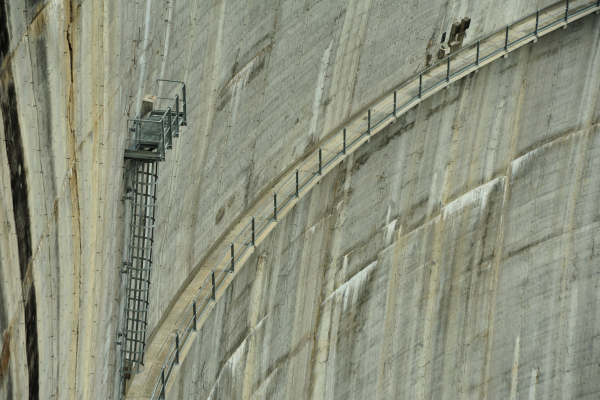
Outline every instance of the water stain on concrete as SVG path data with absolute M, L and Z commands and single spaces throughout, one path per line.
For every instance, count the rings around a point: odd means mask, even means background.
M 24 158 L 24 154 L 18 115 L 15 86 L 11 65 L 7 63 L 3 68 L 0 86 L 0 107 L 2 111 L 4 129 L 6 140 L 6 153 L 9 166 L 14 218 L 16 230 L 19 259 L 19 264 L 23 289 L 24 312 L 26 339 L 27 364 L 29 379 L 29 399 L 39 399 L 39 386 L 37 327 L 35 287 L 32 279 L 29 285 L 27 277 L 32 253 L 30 227 L 30 215 L 28 205 L 28 191 Z M 7 6 L 4 1 L 0 1 L 0 57 L 4 58 L 8 53 L 10 45 L 8 26 Z

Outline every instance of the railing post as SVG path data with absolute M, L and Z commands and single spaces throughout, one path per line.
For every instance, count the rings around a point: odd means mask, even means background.
M 393 94 L 393 113 L 394 117 L 396 117 L 397 105 L 397 91 L 395 90 Z
M 165 399 L 165 388 L 166 384 L 165 379 L 165 374 L 164 367 L 163 365 L 161 372 L 161 391 L 159 397 L 161 399 Z
M 234 245 L 233 241 L 230 245 L 230 254 L 231 258 L 230 263 L 230 273 L 233 273 L 235 269 L 234 270 L 235 266 L 234 249 Z
M 277 220 L 277 196 L 276 192 L 274 193 L 273 194 L 273 216 L 274 220 Z
M 251 222 L 251 242 L 252 246 L 255 246 L 255 218 L 253 215 Z
M 165 126 L 165 121 L 161 120 L 161 128 L 163 132 L 162 133 L 162 140 L 161 155 L 161 159 L 163 160 L 165 159 L 166 147 L 166 142 L 165 144 L 166 137 L 165 139 L 166 134 L 164 124 Z
M 173 135 L 172 128 L 172 121 L 171 116 L 172 110 L 169 106 L 167 114 L 168 132 L 168 138 L 167 149 L 171 149 L 172 147 L 172 139 Z
M 175 135 L 173 136 L 178 137 L 179 135 L 179 124 L 180 120 L 179 113 L 179 97 L 180 96 L 176 95 L 175 100 L 176 115 L 175 126 Z
M 448 56 L 447 59 L 447 67 L 446 82 L 449 82 L 450 80 L 450 56 Z
M 480 40 L 477 41 L 476 50 L 476 65 L 479 65 L 480 53 Z
M 535 30 L 535 34 L 536 38 L 538 36 L 539 24 L 539 10 L 537 10 L 536 13 Z
M 295 183 L 296 181 L 295 189 L 295 193 L 297 199 L 299 196 L 299 169 L 297 169 L 295 173 Z
M 566 0 L 565 10 L 565 14 L 564 18 L 565 22 L 568 22 L 569 5 L 569 0 Z
M 193 301 L 193 330 L 196 331 L 197 329 L 197 314 L 196 305 L 196 301 Z
M 509 27 L 507 24 L 505 31 L 505 41 L 504 50 L 506 51 L 508 50 L 509 32 Z
M 319 157 L 318 174 L 321 175 L 322 175 L 322 150 L 323 149 L 319 148 L 318 157 Z
M 176 346 L 175 363 L 177 366 L 179 363 L 179 334 L 177 330 L 176 332 L 175 342 Z
M 371 132 L 371 110 L 369 107 L 368 112 L 368 127 L 367 132 L 369 136 Z
M 343 131 L 343 153 L 345 156 L 346 152 L 346 134 L 347 136 L 346 128 L 344 128 Z
M 186 91 L 186 87 L 184 83 L 182 87 L 182 91 L 183 111 L 183 117 L 182 126 L 187 126 L 187 110 Z
M 212 285 L 211 294 L 211 298 L 213 301 L 216 300 L 216 292 L 215 275 L 214 270 L 212 270 L 211 273 L 211 279 Z
M 420 99 L 422 96 L 422 74 L 419 74 L 419 83 L 418 98 Z

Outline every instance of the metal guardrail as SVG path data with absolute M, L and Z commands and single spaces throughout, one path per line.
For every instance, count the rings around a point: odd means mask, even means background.
M 146 118 L 138 118 L 128 119 L 127 126 L 129 135 L 126 141 L 125 148 L 125 158 L 144 160 L 152 160 L 165 161 L 165 151 L 172 148 L 173 138 L 179 136 L 179 126 L 187 126 L 187 111 L 186 88 L 184 82 L 162 79 L 157 79 L 157 83 L 176 84 L 179 90 L 177 94 L 173 97 L 157 97 L 153 109 Z
M 452 53 L 440 62 L 412 77 L 373 103 L 343 128 L 323 141 L 317 151 L 305 158 L 296 169 L 276 185 L 271 199 L 264 200 L 257 208 L 259 212 L 252 216 L 223 252 L 223 256 L 203 282 L 194 299 L 182 314 L 183 316 L 176 325 L 181 327 L 174 332 L 172 345 L 161 368 L 161 373 L 155 384 L 150 399 L 165 398 L 167 384 L 175 366 L 179 363 L 180 351 L 190 337 L 191 332 L 196 330 L 198 318 L 203 314 L 211 302 L 216 300 L 216 292 L 224 282 L 228 273 L 233 273 L 243 258 L 248 256 L 258 242 L 258 238 L 277 221 L 283 210 L 287 212 L 323 175 L 337 165 L 344 157 L 407 111 L 431 95 L 494 60 L 562 26 L 566 26 L 571 21 L 600 10 L 600 0 L 564 0 L 527 16 L 495 33 L 487 36 L 466 47 Z

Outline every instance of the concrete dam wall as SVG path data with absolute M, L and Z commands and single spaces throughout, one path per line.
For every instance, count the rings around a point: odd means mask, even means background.
M 597 17 L 588 17 L 500 60 L 424 102 L 337 167 L 277 227 L 223 292 L 174 377 L 168 398 L 562 398 L 595 399 L 600 391 L 598 367 L 600 198 L 599 150 L 600 26 Z M 0 398 L 118 398 L 118 338 L 125 223 L 123 160 L 127 118 L 137 115 L 144 94 L 165 95 L 166 89 L 154 81 L 160 77 L 184 80 L 188 88 L 188 125 L 160 167 L 154 258 L 148 331 L 153 332 L 191 276 L 203 267 L 203 260 L 244 211 L 273 186 L 282 172 L 357 111 L 434 60 L 441 36 L 457 19 L 472 18 L 464 45 L 554 1 L 377 2 L 373 1 L 144 1 L 2 1 L 1 30 L 0 216 L 2 228 L 0 239 Z
M 180 368 L 169 398 L 208 398 L 431 399 L 530 399 L 593 399 L 600 391 L 597 340 L 599 309 L 600 178 L 597 174 L 599 141 L 600 25 L 596 19 L 559 31 L 462 81 L 419 107 L 332 172 L 279 226 L 232 282 L 203 327 Z

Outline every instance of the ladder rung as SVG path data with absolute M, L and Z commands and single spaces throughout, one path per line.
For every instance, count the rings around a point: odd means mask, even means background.
M 142 333 L 140 334 L 142 334 L 146 332 L 145 328 L 141 330 L 127 329 L 125 333 L 126 335 L 129 334 L 134 334 L 134 335 Z M 132 337 L 126 336 L 126 339 L 129 340 L 134 340 L 135 336 Z M 139 322 L 141 322 L 140 320 Z
M 147 225 L 133 224 L 133 223 L 129 226 L 135 227 L 150 228 L 148 229 L 152 228 L 152 230 L 155 226 L 153 225 L 155 224 Z
M 152 215 L 136 214 L 132 214 L 132 216 L 143 218 L 155 220 L 155 217 Z
M 130 292 L 148 292 L 148 291 L 147 287 L 146 289 L 138 289 L 128 288 L 130 289 L 126 289 Z
M 152 260 L 150 259 L 138 256 L 133 256 L 132 259 L 135 260 L 139 261 L 152 263 Z
M 141 238 L 146 240 L 153 241 L 153 238 L 145 235 L 137 235 L 133 234 L 135 235 L 131 235 L 136 238 Z
M 150 272 L 150 269 L 148 268 L 143 268 L 131 267 L 127 267 L 128 270 L 135 272 Z
M 132 283 L 135 283 L 142 282 L 148 284 L 149 287 L 149 280 L 145 279 L 141 279 L 138 278 L 130 280 L 132 281 L 136 281 Z

